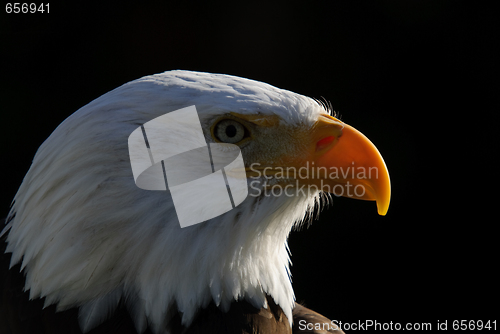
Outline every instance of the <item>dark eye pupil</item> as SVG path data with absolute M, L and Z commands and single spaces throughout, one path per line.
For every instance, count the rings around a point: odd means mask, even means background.
M 237 131 L 236 127 L 234 125 L 230 125 L 226 127 L 226 131 L 225 132 L 228 137 L 234 137 L 236 135 Z

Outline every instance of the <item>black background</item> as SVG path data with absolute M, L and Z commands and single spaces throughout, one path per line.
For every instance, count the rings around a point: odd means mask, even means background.
M 375 320 L 382 322 L 431 322 L 435 328 L 437 321 L 469 319 L 494 319 L 493 309 L 498 309 L 498 234 L 493 228 L 497 223 L 497 138 L 500 59 L 498 16 L 485 1 L 358 1 L 242 3 L 142 2 L 113 1 L 94 5 L 81 2 L 61 4 L 51 2 L 49 14 L 1 14 L 0 25 L 1 62 L 0 103 L 2 185 L 0 211 L 5 215 L 38 147 L 60 122 L 79 108 L 113 88 L 142 76 L 174 69 L 183 69 L 231 74 L 261 81 L 305 95 L 329 100 L 344 121 L 360 130 L 377 145 L 387 164 L 392 180 L 392 202 L 386 217 L 378 217 L 374 203 L 337 198 L 312 226 L 290 235 L 293 282 L 297 299 L 330 318 L 348 322 Z

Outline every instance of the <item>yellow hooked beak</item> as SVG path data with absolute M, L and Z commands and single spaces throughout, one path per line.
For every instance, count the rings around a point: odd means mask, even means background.
M 390 201 L 391 189 L 389 174 L 385 163 L 381 155 L 373 143 L 359 131 L 329 115 L 321 115 L 313 128 L 311 136 L 310 149 L 311 154 L 308 160 L 312 163 L 309 169 L 316 172 L 315 178 L 310 178 L 315 185 L 321 183 L 321 189 L 341 196 L 359 199 L 376 201 L 379 215 L 383 215 L 387 213 Z
M 372 142 L 360 132 L 354 128 L 327 114 L 321 114 L 311 129 L 295 129 L 296 147 L 300 147 L 299 151 L 294 151 L 286 153 L 279 158 L 271 156 L 263 156 L 263 161 L 274 161 L 263 164 L 264 168 L 260 168 L 247 170 L 247 175 L 263 175 L 285 178 L 290 181 L 296 180 L 298 185 L 312 186 L 319 190 L 350 198 L 376 201 L 379 215 L 385 215 L 388 210 L 391 194 L 391 188 L 389 174 L 383 158 Z M 233 114 L 240 118 L 265 128 L 271 128 L 276 132 L 280 119 L 276 116 L 247 115 Z M 277 147 L 272 151 L 280 151 Z M 283 138 L 290 138 L 283 134 Z

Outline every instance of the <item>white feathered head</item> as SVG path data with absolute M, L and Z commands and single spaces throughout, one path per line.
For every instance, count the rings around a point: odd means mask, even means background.
M 85 331 L 102 322 L 121 300 L 126 303 L 140 333 L 149 325 L 158 333 L 167 331 L 171 315 L 180 310 L 183 324 L 188 325 L 200 307 L 205 307 L 212 301 L 225 311 L 233 300 L 246 299 L 258 308 L 266 306 L 266 294 L 271 296 L 291 321 L 294 295 L 290 280 L 287 236 L 294 225 L 301 223 L 319 200 L 322 189 L 346 196 L 377 201 L 379 213 L 386 214 L 390 197 L 390 185 L 386 167 L 376 148 L 361 133 L 332 116 L 325 105 L 313 99 L 259 82 L 232 76 L 184 71 L 170 71 L 132 81 L 96 99 L 67 118 L 40 147 L 14 201 L 4 232 L 9 232 L 7 252 L 12 252 L 12 265 L 22 262 L 31 299 L 44 296 L 46 305 L 57 304 L 58 310 L 80 306 L 80 324 Z M 238 146 L 243 157 L 249 189 L 247 198 L 233 209 L 203 223 L 181 228 L 170 191 L 152 191 L 139 188 L 135 182 L 129 154 L 128 137 L 137 129 L 155 118 L 189 106 L 195 106 L 206 143 L 230 143 Z M 192 141 L 191 132 L 173 131 L 162 137 L 169 142 Z M 199 193 L 212 191 L 200 186 Z M 212 202 L 217 206 L 217 195 Z

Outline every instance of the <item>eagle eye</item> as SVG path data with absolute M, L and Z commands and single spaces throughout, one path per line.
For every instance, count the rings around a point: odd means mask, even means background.
M 248 130 L 240 123 L 232 119 L 223 119 L 215 125 L 213 133 L 216 139 L 221 142 L 234 144 L 238 143 L 247 137 L 248 137 Z

